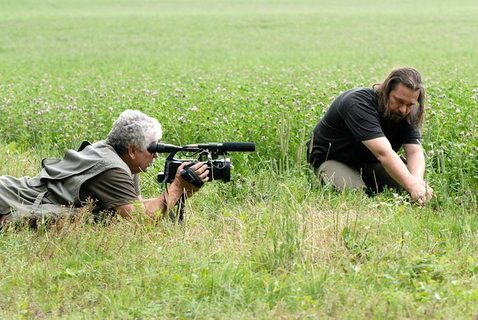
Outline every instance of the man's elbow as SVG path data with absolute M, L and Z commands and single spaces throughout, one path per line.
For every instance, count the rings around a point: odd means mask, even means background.
M 379 138 L 363 141 L 362 142 L 373 154 L 378 160 L 381 164 L 385 162 L 391 157 L 393 157 L 394 152 L 389 142 L 386 138 L 382 137 L 380 138 Z
M 388 162 L 396 153 L 392 150 L 379 150 L 379 151 L 375 153 L 375 155 L 379 162 L 383 165 L 383 164 Z

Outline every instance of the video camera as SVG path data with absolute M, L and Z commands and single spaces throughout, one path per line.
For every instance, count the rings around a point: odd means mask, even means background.
M 251 142 L 225 142 L 223 143 L 216 143 L 194 144 L 179 146 L 169 144 L 155 143 L 148 147 L 149 153 L 169 153 L 166 159 L 164 172 L 158 174 L 157 179 L 159 183 L 170 183 L 174 180 L 178 167 L 185 162 L 190 162 L 193 164 L 199 162 L 206 162 L 209 169 L 209 180 L 221 180 L 225 182 L 230 181 L 231 175 L 231 160 L 227 157 L 229 152 L 255 152 L 255 144 Z M 174 157 L 179 152 L 185 153 L 187 157 L 194 159 L 178 159 Z

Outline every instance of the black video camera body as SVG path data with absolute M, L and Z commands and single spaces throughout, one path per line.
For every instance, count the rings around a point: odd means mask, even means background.
M 231 162 L 229 158 L 223 159 L 216 159 L 206 162 L 209 170 L 209 180 L 222 180 L 225 182 L 229 182 L 230 178 Z M 192 166 L 193 164 L 198 162 L 199 160 L 180 159 L 170 158 L 168 157 L 166 160 L 164 172 L 158 173 L 157 178 L 159 183 L 171 183 L 174 179 L 178 168 L 181 164 L 185 162 L 190 162 Z
M 209 171 L 209 180 L 221 180 L 225 182 L 229 182 L 231 177 L 231 160 L 227 156 L 229 151 L 238 152 L 251 152 L 255 151 L 255 144 L 248 142 L 226 142 L 224 143 L 212 143 L 177 146 L 166 144 L 155 143 L 148 147 L 148 151 L 152 153 L 169 153 L 166 159 L 164 172 L 158 174 L 157 179 L 159 183 L 170 183 L 174 180 L 178 167 L 185 162 L 191 162 L 191 165 L 198 162 L 203 162 L 207 164 Z M 175 157 L 178 152 L 186 153 L 191 159 L 177 159 Z

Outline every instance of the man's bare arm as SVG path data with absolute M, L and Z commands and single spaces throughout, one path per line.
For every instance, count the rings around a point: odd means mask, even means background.
M 430 199 L 432 195 L 432 191 L 426 185 L 423 181 L 423 179 L 419 179 L 412 175 L 410 171 L 397 154 L 392 148 L 388 139 L 384 137 L 363 141 L 363 143 L 377 158 L 383 166 L 389 175 L 409 192 L 413 200 L 417 201 L 419 205 L 422 205 Z M 417 171 L 417 168 L 413 169 Z
M 178 168 L 175 178 L 166 191 L 157 198 L 145 199 L 139 198 L 138 203 L 131 203 L 122 205 L 115 208 L 115 211 L 125 218 L 129 219 L 133 216 L 130 214 L 136 210 L 141 211 L 153 220 L 158 220 L 158 218 L 163 218 L 168 211 L 175 206 L 183 194 L 190 196 L 199 190 L 198 188 L 183 179 L 180 175 L 181 170 L 188 164 L 184 163 Z M 208 177 L 209 171 L 206 164 L 202 163 L 196 163 L 191 167 L 204 182 L 208 181 Z
M 424 180 L 425 170 L 425 160 L 422 147 L 418 144 L 404 144 L 403 146 L 405 153 L 407 161 L 407 166 L 410 173 L 417 179 Z

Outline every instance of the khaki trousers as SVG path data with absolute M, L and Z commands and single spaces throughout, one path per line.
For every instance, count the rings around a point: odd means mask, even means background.
M 338 161 L 333 160 L 329 160 L 322 163 L 319 168 L 315 169 L 315 173 L 320 180 L 335 187 L 337 189 L 341 191 L 346 188 L 355 189 L 367 189 L 372 192 L 382 192 L 385 186 L 386 187 L 397 189 L 403 189 L 386 171 L 380 163 L 364 164 L 360 170 L 356 169 Z

